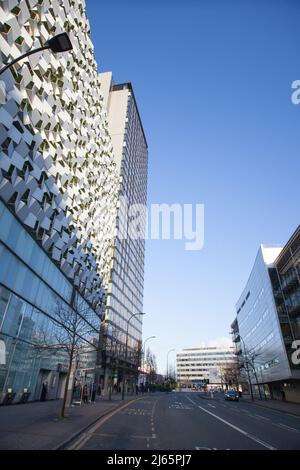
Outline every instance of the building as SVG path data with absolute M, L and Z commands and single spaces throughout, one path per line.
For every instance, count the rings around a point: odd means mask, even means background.
M 236 363 L 235 350 L 233 346 L 225 347 L 204 347 L 201 344 L 200 347 L 184 349 L 176 355 L 176 379 L 178 387 L 182 388 L 199 387 L 208 384 L 209 388 L 221 387 L 223 385 L 222 380 L 222 369 Z
M 106 109 L 101 91 L 101 82 L 94 57 L 84 2 L 77 0 L 61 0 L 50 2 L 46 0 L 16 1 L 3 0 L 0 5 L 1 28 L 0 35 L 0 66 L 27 51 L 45 43 L 49 37 L 63 31 L 68 31 L 74 50 L 63 54 L 54 54 L 48 50 L 31 56 L 17 63 L 1 75 L 0 89 L 0 336 L 2 355 L 0 370 L 0 402 L 6 401 L 9 392 L 14 401 L 20 401 L 26 392 L 30 400 L 40 399 L 43 381 L 48 383 L 48 398 L 60 398 L 66 378 L 66 357 L 57 351 L 53 355 L 61 310 L 71 313 L 79 310 L 89 331 L 83 340 L 92 347 L 99 344 L 100 321 L 104 318 L 114 252 L 113 243 L 119 187 L 119 174 L 113 151 L 108 125 Z
M 251 381 L 253 392 L 268 395 L 273 398 L 300 402 L 300 365 L 293 362 L 293 354 L 295 350 L 293 342 L 300 339 L 299 331 L 300 311 L 299 253 L 300 249 L 300 229 L 298 228 L 285 247 L 267 246 L 261 246 L 258 253 L 248 281 L 236 306 L 237 316 L 232 325 L 233 337 L 241 363 L 246 366 L 244 369 L 249 377 L 244 380 Z
M 143 312 L 144 263 L 145 253 L 145 234 L 147 194 L 148 149 L 146 139 L 132 86 L 130 83 L 114 84 L 111 72 L 101 74 L 102 91 L 104 98 L 104 103 L 107 109 L 109 130 L 111 136 L 120 182 L 118 212 L 116 222 L 116 237 L 114 247 L 113 261 L 107 296 L 107 304 L 102 333 L 102 343 L 107 346 L 104 350 L 102 356 L 103 370 L 103 378 L 107 384 L 107 377 L 113 373 L 115 382 L 121 382 L 124 366 L 127 370 L 126 377 L 129 378 L 137 369 L 141 356 L 142 324 L 142 315 L 130 316 L 134 314 Z M 113 349 L 118 360 L 118 366 L 111 370 L 112 349 Z M 118 348 L 111 347 L 111 342 L 117 342 Z M 126 335 L 127 337 L 127 355 L 126 352 Z

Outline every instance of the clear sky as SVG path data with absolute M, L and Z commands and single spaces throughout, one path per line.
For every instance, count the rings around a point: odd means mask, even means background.
M 158 338 L 148 343 L 157 356 L 160 372 L 165 373 L 167 351 L 172 348 L 193 347 L 200 340 L 207 341 L 228 335 L 235 312 L 235 304 L 248 278 L 260 243 L 284 245 L 299 223 L 300 135 L 300 107 L 291 103 L 291 83 L 300 78 L 300 38 L 299 25 L 300 3 L 296 0 L 86 0 L 96 58 L 100 71 L 112 70 L 115 82 L 132 81 L 149 146 L 149 203 L 205 203 L 205 247 L 199 252 L 186 252 L 182 241 L 147 241 L 146 248 L 144 319 L 144 338 L 154 335 Z M 175 354 L 168 356 L 171 364 Z

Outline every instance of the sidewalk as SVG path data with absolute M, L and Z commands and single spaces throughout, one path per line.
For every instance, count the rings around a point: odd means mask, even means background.
M 300 404 L 285 402 L 277 400 L 265 399 L 261 400 L 256 398 L 253 400 L 251 400 L 250 396 L 248 396 L 240 398 L 241 402 L 254 403 L 255 405 L 274 410 L 288 414 L 299 416 L 300 416 Z
M 61 406 L 61 400 L 29 403 L 28 404 L 3 406 L 0 407 L 0 450 L 49 450 L 58 448 L 60 445 L 107 413 L 122 406 L 122 405 L 138 398 L 134 395 L 128 395 L 123 402 L 120 394 L 112 396 L 112 401 L 109 401 L 107 397 L 99 397 L 94 404 L 83 404 L 79 406 L 69 407 L 66 408 L 66 418 L 62 420 L 58 418 Z

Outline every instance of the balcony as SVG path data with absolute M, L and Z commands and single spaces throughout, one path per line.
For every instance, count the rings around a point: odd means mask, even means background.
M 232 334 L 232 340 L 235 344 L 236 343 L 240 341 L 240 336 L 239 332 L 235 332 L 237 333 Z
M 293 316 L 294 314 L 295 316 L 300 314 L 300 304 L 296 304 L 298 305 L 288 306 L 288 310 L 289 314 Z
M 282 279 L 281 286 L 285 294 L 287 294 L 294 291 L 298 286 L 299 288 L 299 280 L 295 271 L 294 271 L 287 277 Z

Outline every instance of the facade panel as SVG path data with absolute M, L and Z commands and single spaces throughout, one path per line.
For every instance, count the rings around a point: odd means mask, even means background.
M 10 389 L 15 401 L 21 401 L 26 389 L 30 400 L 40 399 L 44 382 L 48 383 L 47 398 L 60 398 L 66 378 L 67 356 L 54 347 L 58 324 L 63 314 L 57 310 L 58 302 L 65 312 L 80 311 L 89 332 L 84 339 L 84 352 L 79 359 L 79 367 L 95 371 L 99 346 L 100 321 L 104 318 L 113 259 L 119 177 L 108 126 L 107 114 L 90 37 L 89 25 L 85 12 L 85 2 L 77 0 L 18 0 L 14 1 L 4 0 L 0 2 L 1 27 L 0 32 L 0 67 L 33 48 L 43 46 L 49 38 L 63 31 L 68 33 L 74 50 L 61 54 L 54 54 L 49 50 L 32 55 L 17 63 L 0 76 L 0 335 L 1 353 L 0 376 L 0 401 L 5 400 Z

